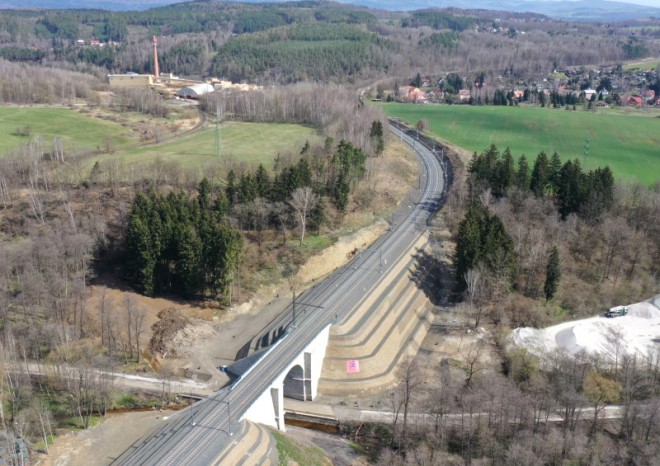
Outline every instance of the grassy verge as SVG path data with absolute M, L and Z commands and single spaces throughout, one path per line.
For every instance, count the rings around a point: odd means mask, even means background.
M 280 466 L 294 465 L 303 466 L 309 466 L 330 465 L 330 462 L 322 450 L 314 446 L 302 446 L 297 444 L 292 440 L 279 432 L 271 431 L 276 440 L 279 457 L 279 462 Z
M 59 136 L 64 137 L 65 147 L 68 151 L 74 150 L 94 149 L 108 139 L 116 146 L 128 143 L 131 139 L 129 130 L 116 123 L 88 117 L 72 110 L 64 108 L 35 108 L 13 107 L 0 107 L 0 156 L 5 155 L 9 150 L 27 142 L 38 135 L 43 137 L 46 151 L 48 151 L 54 137 Z
M 508 146 L 516 158 L 523 153 L 533 159 L 542 150 L 549 154 L 557 151 L 564 160 L 577 158 L 584 161 L 585 145 L 589 147 L 586 163 L 588 169 L 609 165 L 618 179 L 636 179 L 646 184 L 652 184 L 660 175 L 660 120 L 639 115 L 626 115 L 557 109 L 519 107 L 465 106 L 392 104 L 383 104 L 383 108 L 388 115 L 398 117 L 412 124 L 422 119 L 429 120 L 429 133 L 471 151 L 482 151 L 494 143 L 502 150 Z

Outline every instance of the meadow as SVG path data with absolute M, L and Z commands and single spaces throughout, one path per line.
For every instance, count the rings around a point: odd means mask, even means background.
M 262 162 L 266 168 L 272 168 L 274 159 L 278 154 L 292 151 L 299 152 L 307 140 L 312 144 L 322 142 L 324 138 L 313 128 L 292 124 L 278 124 L 230 122 L 221 124 L 221 154 L 224 159 L 230 158 L 237 162 L 244 162 L 250 165 L 257 165 Z M 177 162 L 186 168 L 196 168 L 203 167 L 205 163 L 216 160 L 215 141 L 215 127 L 211 126 L 202 130 L 162 144 L 153 144 L 118 151 L 110 155 L 100 155 L 91 159 L 89 163 L 117 159 L 129 164 L 149 162 L 159 159 L 165 162 Z
M 51 144 L 54 137 L 59 136 L 63 137 L 68 148 L 75 150 L 81 150 L 94 149 L 98 146 L 103 144 L 104 139 L 110 138 L 115 146 L 131 142 L 130 130 L 116 123 L 89 117 L 66 108 L 9 107 L 0 107 L 0 156 L 4 156 L 9 150 L 27 142 L 31 137 L 42 136 L 47 148 Z M 19 135 L 29 126 L 30 135 Z
M 645 60 L 640 62 L 630 63 L 623 65 L 623 69 L 627 71 L 633 71 L 654 70 L 660 66 L 660 60 Z
M 626 115 L 605 112 L 569 111 L 558 109 L 519 107 L 420 105 L 390 103 L 381 105 L 388 116 L 400 118 L 412 125 L 423 118 L 428 121 L 427 133 L 468 150 L 480 152 L 494 143 L 502 150 L 508 146 L 515 158 L 524 153 L 532 161 L 541 150 L 549 154 L 557 152 L 563 160 L 578 158 L 587 169 L 609 165 L 617 179 L 638 180 L 649 185 L 660 179 L 660 119 L 642 115 Z M 585 146 L 588 146 L 588 155 L 585 162 Z

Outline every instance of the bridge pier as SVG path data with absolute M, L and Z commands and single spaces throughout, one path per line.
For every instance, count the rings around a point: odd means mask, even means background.
M 284 407 L 283 392 L 283 388 L 271 388 L 270 391 L 271 396 L 273 405 L 274 416 L 275 426 L 278 430 L 285 431 L 284 418 Z
M 284 413 L 284 397 L 305 401 L 311 401 L 316 397 L 318 389 L 318 381 L 320 377 L 328 339 L 330 325 L 327 325 L 303 351 L 294 357 L 284 371 L 277 375 L 267 390 L 261 394 L 245 412 L 241 419 L 245 419 L 270 426 L 285 432 Z M 285 338 L 295 338 L 295 332 Z

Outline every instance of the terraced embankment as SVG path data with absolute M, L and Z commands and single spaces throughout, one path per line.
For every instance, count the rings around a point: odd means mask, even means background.
M 430 326 L 432 304 L 420 284 L 429 272 L 420 266 L 420 253 L 429 247 L 429 234 L 424 234 L 406 253 L 402 255 L 380 283 L 371 290 L 365 290 L 362 301 L 337 325 L 331 327 L 329 340 L 319 385 L 319 393 L 328 396 L 357 396 L 382 391 L 395 384 L 397 379 L 397 367 L 415 355 Z M 359 373 L 347 374 L 347 360 L 359 360 Z
M 223 465 L 240 466 L 269 466 L 278 464 L 278 458 L 276 442 L 270 431 L 266 428 L 258 424 L 247 421 L 241 422 L 241 431 L 238 433 L 234 433 L 234 442 L 230 443 L 226 449 L 221 453 L 213 464 L 219 466 Z

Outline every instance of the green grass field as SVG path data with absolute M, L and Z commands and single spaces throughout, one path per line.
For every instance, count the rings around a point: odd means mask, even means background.
M 509 146 L 516 159 L 523 153 L 533 160 L 541 149 L 549 154 L 557 151 L 563 160 L 578 158 L 582 162 L 587 136 L 590 142 L 586 168 L 609 165 L 617 179 L 637 179 L 649 185 L 660 178 L 660 118 L 647 117 L 639 115 L 624 115 L 581 111 L 571 112 L 561 109 L 552 109 L 516 107 L 470 106 L 383 104 L 384 111 L 390 116 L 396 116 L 413 125 L 421 119 L 427 119 L 429 123 L 428 131 L 442 139 L 471 151 L 480 152 L 495 143 L 501 150 Z
M 322 138 L 315 129 L 295 124 L 269 124 L 232 122 L 221 125 L 221 144 L 223 158 L 231 157 L 236 161 L 255 165 L 261 163 L 267 168 L 272 168 L 273 162 L 278 153 L 301 150 L 307 139 L 311 144 L 321 142 Z M 89 163 L 118 159 L 130 164 L 148 162 L 158 159 L 165 161 L 175 161 L 187 168 L 203 167 L 204 163 L 216 160 L 215 149 L 215 128 L 211 127 L 173 141 L 155 145 L 151 145 L 119 151 L 111 155 L 103 155 L 96 157 Z
M 645 61 L 637 62 L 627 64 L 623 66 L 623 69 L 628 71 L 635 70 L 648 70 L 646 69 L 655 70 L 660 64 L 660 60 L 649 60 Z
M 11 149 L 29 141 L 30 137 L 16 135 L 16 130 L 29 126 L 31 131 L 31 137 L 42 135 L 47 149 L 55 136 L 62 136 L 71 149 L 79 150 L 95 148 L 103 142 L 104 138 L 111 137 L 115 146 L 130 142 L 129 130 L 118 124 L 86 116 L 69 109 L 61 108 L 40 108 L 0 107 L 0 156 L 4 155 Z

